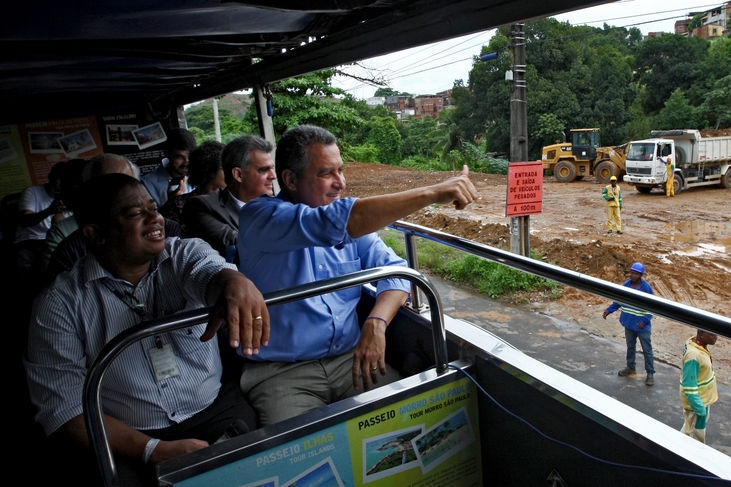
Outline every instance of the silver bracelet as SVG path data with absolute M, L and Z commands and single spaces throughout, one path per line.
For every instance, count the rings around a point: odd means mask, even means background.
M 142 457 L 143 463 L 147 464 L 154 450 L 157 446 L 161 440 L 156 438 L 151 438 L 145 446 Z

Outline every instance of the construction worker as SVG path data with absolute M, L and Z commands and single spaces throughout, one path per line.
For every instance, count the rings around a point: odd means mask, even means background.
M 649 386 L 654 386 L 654 357 L 651 340 L 652 314 L 638 308 L 622 304 L 615 301 L 608 306 L 601 316 L 606 320 L 607 316 L 617 310 L 621 309 L 619 321 L 624 328 L 627 348 L 626 355 L 626 367 L 618 371 L 618 376 L 627 377 L 636 375 L 636 346 L 638 339 L 643 352 L 645 369 L 647 373 L 645 384 Z M 624 281 L 623 286 L 654 295 L 653 287 L 643 277 L 645 273 L 645 266 L 639 262 L 635 262 L 630 266 L 629 279 Z
M 666 167 L 667 176 L 666 185 L 666 197 L 674 196 L 674 171 L 675 167 L 672 161 L 672 157 L 668 155 L 663 162 Z
M 681 431 L 686 434 L 704 443 L 706 442 L 706 427 L 710 406 L 718 400 L 718 393 L 711 355 L 707 345 L 714 345 L 718 339 L 716 334 L 699 329 L 698 328 L 696 336 L 689 338 L 684 345 L 682 372 L 680 387 L 680 396 L 684 411 L 684 423 Z
M 605 187 L 602 192 L 602 196 L 606 200 L 607 210 L 607 223 L 608 233 L 612 233 L 614 225 L 618 234 L 622 234 L 621 217 L 622 199 L 620 187 L 617 184 L 617 180 L 616 176 L 610 176 L 610 184 Z

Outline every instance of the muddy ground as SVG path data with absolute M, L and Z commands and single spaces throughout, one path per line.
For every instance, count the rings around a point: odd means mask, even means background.
M 620 183 L 624 201 L 622 213 L 624 234 L 607 234 L 605 205 L 601 195 L 602 185 L 592 178 L 570 183 L 559 183 L 548 175 L 544 180 L 542 213 L 529 216 L 530 248 L 542 255 L 544 261 L 612 282 L 621 283 L 627 278 L 631 262 L 640 261 L 647 267 L 646 278 L 659 296 L 726 316 L 730 316 L 731 290 L 731 190 L 713 186 L 683 191 L 670 199 L 658 190 L 643 195 L 629 185 Z M 506 176 L 473 173 L 471 178 L 482 198 L 463 211 L 433 206 L 410 215 L 405 220 L 510 251 L 509 218 L 505 216 Z M 619 311 L 603 320 L 600 314 L 609 303 L 606 299 L 566 287 L 560 300 L 553 300 L 541 293 L 510 298 L 514 303 L 579 324 L 590 333 L 624 344 L 623 328 L 618 323 Z M 347 194 L 360 197 L 397 191 L 434 183 L 450 177 L 452 172 L 424 172 L 378 164 L 346 163 Z M 662 317 L 655 317 L 653 325 L 653 344 L 656 360 L 680 365 L 683 343 L 696 330 Z M 711 349 L 719 381 L 731 385 L 731 341 L 721 337 Z

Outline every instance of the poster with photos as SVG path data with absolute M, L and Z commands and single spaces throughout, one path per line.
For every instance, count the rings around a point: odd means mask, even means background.
M 0 138 L 0 163 L 14 160 L 18 158 L 18 155 L 13 146 L 9 138 Z
M 129 145 L 136 146 L 137 142 L 133 134 L 133 132 L 139 128 L 139 126 L 135 124 L 106 124 L 106 141 L 109 146 Z
M 96 149 L 97 146 L 89 130 L 87 129 L 83 129 L 59 138 L 58 142 L 67 158 L 76 157 L 82 153 Z
M 147 148 L 161 143 L 167 141 L 167 136 L 160 122 L 156 122 L 156 123 L 142 127 L 132 131 L 135 140 L 140 150 L 143 150 Z
M 28 131 L 28 141 L 29 149 L 31 154 L 62 154 L 63 151 L 58 141 L 64 134 L 63 132 L 37 131 Z

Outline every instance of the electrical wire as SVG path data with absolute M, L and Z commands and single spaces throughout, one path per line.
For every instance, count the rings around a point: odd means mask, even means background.
M 484 389 L 481 384 L 464 369 L 451 363 L 447 366 L 458 371 L 464 375 L 479 389 L 482 394 L 505 413 L 524 424 L 544 438 L 552 442 L 569 448 L 579 453 L 583 456 L 601 463 L 615 467 L 640 470 L 690 478 L 718 481 L 731 485 L 731 481 L 712 476 L 706 475 L 672 471 L 639 465 L 635 465 L 615 462 L 598 457 L 587 452 L 576 446 L 553 437 L 545 433 L 527 420 L 513 412 L 504 406 Z
M 443 46 L 446 41 L 426 45 L 416 51 L 410 50 L 406 55 L 390 60 L 384 65 L 374 70 L 384 72 L 389 70 L 389 66 L 397 66 L 402 62 L 414 56 L 420 56 L 415 62 L 409 63 L 393 70 L 387 78 L 387 86 L 391 84 L 393 80 L 407 78 L 415 75 L 471 60 L 477 55 L 451 60 L 447 62 L 432 66 L 430 64 L 454 55 L 447 52 L 488 33 L 493 34 L 494 28 L 472 36 L 456 44 L 442 49 L 434 54 L 430 51 L 436 46 Z M 629 15 L 605 19 L 591 20 L 572 25 L 576 26 L 596 24 L 604 24 L 616 21 L 638 18 L 642 20 L 612 27 L 627 28 L 675 19 L 679 20 L 688 18 L 688 14 L 695 12 L 706 12 L 719 6 L 715 3 L 647 13 Z M 481 41 L 464 47 L 459 51 L 467 51 L 481 47 L 490 43 Z M 344 91 L 351 92 L 373 85 L 363 83 L 344 89 Z M 680 14 L 658 19 L 657 18 L 648 20 L 648 15 L 674 14 Z M 631 3 L 637 0 L 625 0 L 616 3 Z

